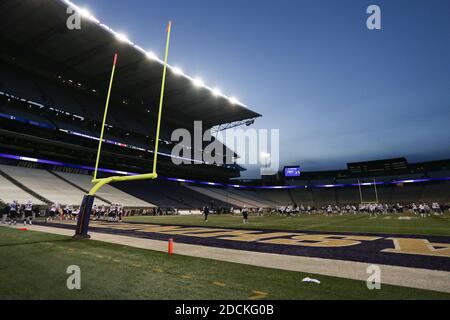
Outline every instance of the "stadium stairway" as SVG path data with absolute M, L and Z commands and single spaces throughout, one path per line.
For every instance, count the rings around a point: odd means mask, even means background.
M 47 204 L 47 205 L 52 204 L 50 200 L 32 190 L 9 175 L 0 168 L 0 182 L 2 194 L 0 195 L 0 199 L 4 200 L 7 202 L 11 202 L 15 200 L 19 201 L 19 203 L 31 200 L 36 204 L 40 205 Z
M 79 186 L 67 179 L 55 172 L 50 170 L 48 170 L 49 173 L 53 175 L 67 183 L 80 190 L 87 194 L 89 193 L 89 190 L 83 188 Z M 111 201 L 97 195 L 94 197 L 108 204 L 112 204 Z

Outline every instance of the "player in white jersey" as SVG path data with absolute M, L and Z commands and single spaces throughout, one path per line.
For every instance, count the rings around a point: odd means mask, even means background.
M 419 204 L 419 209 L 420 215 L 422 218 L 426 217 L 425 205 L 423 204 Z
M 101 209 L 100 210 L 100 217 L 104 217 L 106 213 L 107 210 L 105 205 L 102 205 Z
M 9 216 L 10 218 L 9 223 L 10 225 L 14 225 L 18 222 L 16 220 L 18 215 L 19 205 L 17 201 L 15 199 L 9 206 Z
M 442 211 L 440 205 L 438 203 L 434 202 L 433 204 L 432 202 L 432 207 L 433 211 L 436 215 L 438 214 L 442 214 Z
M 72 205 L 67 205 L 65 208 L 67 218 L 70 220 L 74 220 L 73 210 L 74 212 L 74 210 Z
M 70 206 L 71 211 L 71 215 L 72 219 L 76 221 L 79 213 L 79 209 L 74 209 L 73 206 Z
M 47 223 L 53 221 L 53 219 L 57 216 L 58 212 L 58 208 L 60 206 L 56 203 L 53 203 L 50 208 L 48 212 L 48 218 L 47 216 L 46 221 Z
M 23 222 L 25 226 L 27 223 L 28 222 L 31 226 L 32 224 L 32 213 L 33 205 L 31 200 L 29 200 L 25 205 L 24 222 Z

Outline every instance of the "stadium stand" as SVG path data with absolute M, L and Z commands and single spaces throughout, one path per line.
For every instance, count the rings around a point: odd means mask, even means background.
M 292 199 L 288 190 L 274 189 L 269 190 L 264 189 L 258 190 L 252 191 L 257 194 L 259 198 L 266 199 L 270 201 L 272 203 L 278 206 L 279 205 L 287 205 L 294 202 Z
M 111 203 L 117 203 L 121 204 L 125 207 L 150 208 L 155 207 L 155 205 L 151 203 L 142 200 L 120 190 L 110 185 L 105 185 L 97 194 L 99 198 L 105 199 Z M 92 187 L 92 182 L 91 184 L 92 177 L 87 175 L 77 174 L 59 172 L 55 173 L 83 190 L 84 190 L 83 195 L 89 191 Z M 82 197 L 78 199 L 78 205 Z
M 259 208 L 269 208 L 274 207 L 278 204 L 275 202 L 273 202 L 268 199 L 261 197 L 255 192 L 247 190 L 231 189 L 227 189 L 225 190 L 221 190 L 225 192 L 229 194 L 229 195 L 241 200 L 242 201 L 251 204 Z M 217 191 L 221 191 L 220 189 Z
M 278 204 L 267 200 L 263 199 L 256 195 L 246 191 L 241 190 L 237 190 L 229 188 L 225 189 L 221 188 L 210 188 L 194 186 L 188 186 L 188 188 L 195 191 L 203 194 L 220 201 L 227 203 L 232 206 L 240 208 L 244 206 L 250 208 L 267 208 L 274 207 Z
M 105 186 L 99 193 L 95 204 L 104 205 L 119 203 L 128 208 L 151 208 L 155 207 L 175 209 L 199 210 L 205 206 L 228 209 L 232 207 L 237 209 L 242 207 L 255 208 L 275 208 L 281 206 L 303 205 L 319 208 L 329 205 L 357 205 L 361 201 L 358 187 L 314 187 L 290 189 L 246 189 L 200 186 L 190 184 L 186 185 L 178 182 L 160 180 L 156 181 L 123 182 L 110 186 Z M 21 202 L 30 200 L 39 205 L 47 205 L 53 202 L 78 206 L 82 198 L 92 186 L 91 175 L 68 173 L 58 171 L 7 165 L 0 165 L 0 199 L 4 202 L 15 200 Z M 450 182 L 446 181 L 438 182 L 410 183 L 397 183 L 377 186 L 378 203 L 393 204 L 431 203 L 436 202 L 442 204 L 450 203 Z M 362 186 L 363 202 L 376 202 L 375 188 L 369 186 Z
M 45 170 L 0 165 L 0 170 L 27 187 L 50 202 L 72 205 L 80 205 L 80 200 L 84 196 L 84 192 L 56 177 L 47 171 Z M 107 204 L 97 198 L 95 199 L 96 204 Z
M 296 189 L 294 190 L 289 190 L 289 192 L 292 196 L 292 198 L 296 204 L 311 205 L 311 206 L 315 205 L 312 192 L 310 189 Z
M 24 203 L 30 200 L 37 205 L 45 205 L 44 202 L 36 198 L 19 187 L 14 184 L 4 177 L 0 175 L 0 200 L 6 203 L 10 203 L 15 200 L 20 203 Z
M 450 203 L 450 182 L 444 182 L 442 183 L 430 183 L 426 185 L 425 186 L 423 191 L 421 195 L 421 201 L 430 202 L 437 201 L 435 202 L 444 203 Z
M 227 203 L 194 191 L 189 188 L 173 183 L 160 181 L 156 182 L 150 181 L 139 181 L 135 182 L 121 182 L 116 184 L 115 186 L 125 192 L 163 208 L 192 209 L 200 209 L 205 206 L 228 208 L 231 206 Z

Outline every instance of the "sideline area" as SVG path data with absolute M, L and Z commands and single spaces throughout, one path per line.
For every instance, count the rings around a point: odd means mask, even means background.
M 367 269 L 371 263 L 349 261 L 289 255 L 277 253 L 270 253 L 240 250 L 175 242 L 174 253 L 180 255 L 203 258 L 269 268 L 323 275 L 356 280 L 366 281 L 368 277 Z M 450 293 L 450 272 L 444 271 L 376 264 L 380 267 L 382 283 L 387 284 L 443 292 Z M 92 240 L 163 252 L 167 252 L 167 241 L 147 238 L 100 232 L 95 231 L 90 233 Z M 35 225 L 26 227 L 30 230 L 67 236 L 73 236 L 72 228 L 66 228 Z

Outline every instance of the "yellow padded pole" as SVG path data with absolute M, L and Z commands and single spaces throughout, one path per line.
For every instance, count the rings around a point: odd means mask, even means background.
M 97 154 L 95 167 L 93 180 L 97 180 L 97 175 L 102 145 L 103 141 L 104 131 L 105 126 L 107 117 L 110 98 L 115 71 L 117 60 L 117 52 L 114 56 L 114 60 L 111 74 L 107 97 L 102 124 L 100 137 Z

